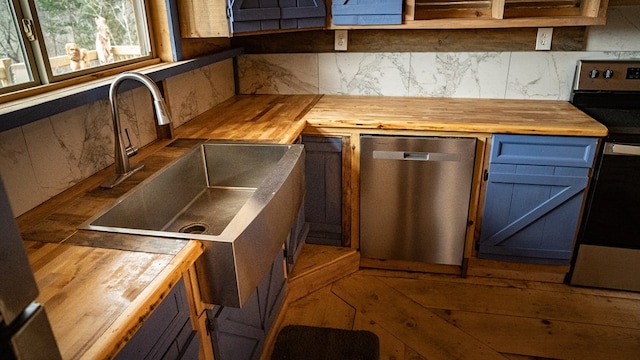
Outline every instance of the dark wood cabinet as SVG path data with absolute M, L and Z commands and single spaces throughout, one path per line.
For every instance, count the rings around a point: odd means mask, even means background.
M 343 139 L 339 137 L 317 136 L 304 135 L 302 140 L 306 150 L 305 170 L 306 191 L 305 202 L 305 217 L 309 227 L 309 233 L 306 239 L 307 243 L 338 246 L 342 246 L 342 151 Z
M 263 350 L 265 338 L 272 326 L 284 299 L 286 286 L 284 256 L 281 251 L 274 261 L 271 268 L 262 280 L 254 293 L 241 308 L 218 306 L 208 311 L 209 325 L 214 352 L 215 360 L 242 360 L 259 359 Z
M 550 264 L 569 264 L 585 192 L 594 158 L 597 138 L 549 136 L 495 135 L 492 142 L 478 254 L 479 258 Z
M 196 332 L 192 326 L 184 281 L 180 280 L 165 299 L 159 305 L 132 338 L 119 353 L 116 358 L 117 360 L 164 359 L 186 360 L 193 359 L 198 359 L 200 342 Z

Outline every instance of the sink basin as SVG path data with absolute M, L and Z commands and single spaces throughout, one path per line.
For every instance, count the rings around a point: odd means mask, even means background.
M 198 146 L 160 170 L 121 197 L 115 204 L 88 220 L 80 228 L 91 230 L 163 237 L 201 240 L 205 249 L 204 254 L 196 263 L 203 300 L 207 303 L 239 307 L 246 301 L 268 269 L 290 231 L 301 204 L 304 191 L 304 154 L 302 145 L 227 143 L 210 141 Z

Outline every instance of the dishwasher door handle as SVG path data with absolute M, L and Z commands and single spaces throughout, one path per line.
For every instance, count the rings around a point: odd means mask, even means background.
M 420 161 L 429 161 L 433 162 L 446 161 L 460 161 L 460 154 L 452 153 L 417 152 L 393 151 L 389 151 L 373 150 L 373 158 L 376 159 L 397 160 Z
M 623 155 L 636 156 L 640 156 L 640 146 L 634 145 L 629 145 L 623 144 L 605 142 L 605 147 L 604 154 Z

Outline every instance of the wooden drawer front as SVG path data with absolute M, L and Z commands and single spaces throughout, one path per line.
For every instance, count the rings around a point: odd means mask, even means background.
M 597 139 L 584 137 L 547 136 L 531 135 L 493 135 L 492 146 L 490 158 L 490 163 L 495 164 L 499 163 L 506 164 L 541 165 L 579 167 L 590 168 L 593 163 L 596 151 Z

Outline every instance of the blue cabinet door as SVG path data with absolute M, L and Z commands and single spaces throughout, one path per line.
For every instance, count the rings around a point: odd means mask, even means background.
M 493 138 L 478 254 L 480 258 L 551 264 L 568 264 L 570 260 L 584 196 L 592 163 L 594 158 L 597 139 L 536 136 L 499 135 Z

